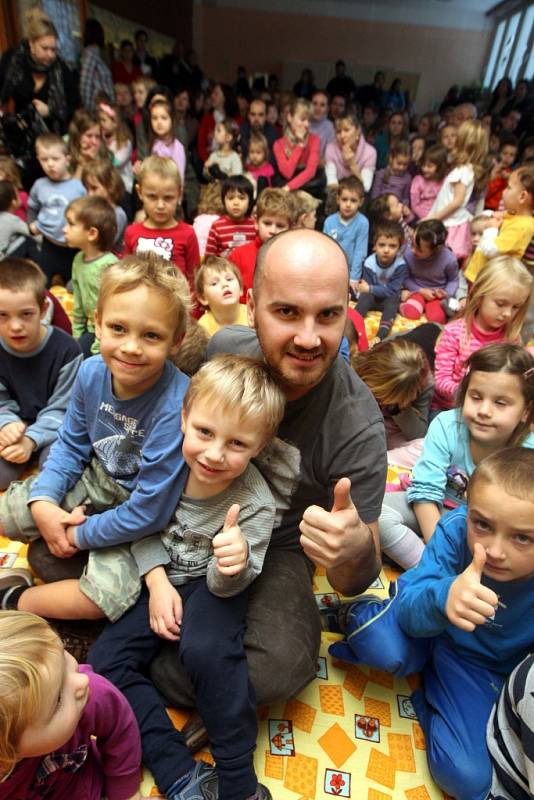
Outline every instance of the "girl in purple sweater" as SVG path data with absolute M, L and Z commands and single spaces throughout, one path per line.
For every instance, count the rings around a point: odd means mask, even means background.
M 446 312 L 442 306 L 442 301 L 455 295 L 459 281 L 458 262 L 451 250 L 445 246 L 447 231 L 443 223 L 437 220 L 427 220 L 419 223 L 415 231 L 414 242 L 405 252 L 405 258 L 408 268 L 408 274 L 404 281 L 404 289 L 401 295 L 400 313 L 407 318 L 417 320 L 425 313 L 429 321 L 444 324 L 447 320 Z
M 371 192 L 371 199 L 384 194 L 394 194 L 408 210 L 410 201 L 410 187 L 412 178 L 408 170 L 410 159 L 410 147 L 408 142 L 402 140 L 391 146 L 389 153 L 389 158 L 387 167 L 376 172 Z
M 124 696 L 105 679 L 93 673 L 89 666 L 79 666 L 74 658 L 64 650 L 60 639 L 44 620 L 32 614 L 15 611 L 2 611 L 0 616 L 0 794 L 1 800 L 52 798 L 56 800 L 99 800 L 103 795 L 110 800 L 143 800 L 139 791 L 141 756 L 140 736 L 135 718 Z

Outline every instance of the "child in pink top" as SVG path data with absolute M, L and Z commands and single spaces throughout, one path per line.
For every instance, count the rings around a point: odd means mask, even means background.
M 424 219 L 430 212 L 448 170 L 447 150 L 439 145 L 434 145 L 426 150 L 423 155 L 420 173 L 413 178 L 410 188 L 410 206 L 413 213 L 418 219 Z
M 309 133 L 309 129 L 311 113 L 311 103 L 303 98 L 296 98 L 290 105 L 287 115 L 287 121 L 284 136 L 274 142 L 273 151 L 279 173 L 283 180 L 278 185 L 283 184 L 286 189 L 290 191 L 302 188 L 315 178 L 319 167 L 320 155 L 320 140 L 317 135 Z
M 185 149 L 182 144 L 174 135 L 174 121 L 172 109 L 169 103 L 165 100 L 155 99 L 150 104 L 149 110 L 150 114 L 150 130 L 151 152 L 156 155 L 171 158 L 175 163 L 178 168 L 183 186 L 185 173 L 186 159 Z
M 528 309 L 533 280 L 525 266 L 517 259 L 507 256 L 501 256 L 488 262 L 474 283 L 462 317 L 446 325 L 436 347 L 435 374 L 435 391 L 432 407 L 440 410 L 452 408 L 454 404 L 455 394 L 465 373 L 465 364 L 471 353 L 487 345 L 499 342 L 520 343 L 519 334 Z
M 104 678 L 93 673 L 89 666 L 79 666 L 74 658 L 64 650 L 60 639 L 44 620 L 32 614 L 15 611 L 3 611 L 0 617 L 0 635 L 2 642 L 0 657 L 0 715 L 3 721 L 0 737 L 0 799 L 5 800 L 36 800 L 40 798 L 98 800 L 104 795 L 110 800 L 142 800 L 139 790 L 141 775 L 141 747 L 138 727 L 132 711 L 124 696 Z

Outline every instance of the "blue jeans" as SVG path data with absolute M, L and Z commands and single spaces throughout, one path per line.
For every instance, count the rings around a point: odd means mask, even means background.
M 196 692 L 197 706 L 206 726 L 219 777 L 219 797 L 223 800 L 239 800 L 253 794 L 257 785 L 253 762 L 257 733 L 256 700 L 249 678 L 243 642 L 248 601 L 247 591 L 229 598 L 218 598 L 208 590 L 205 577 L 178 587 L 184 607 L 178 655 L 192 679 Z M 165 709 L 164 701 L 147 675 L 150 664 L 164 641 L 150 630 L 148 606 L 149 595 L 145 586 L 136 605 L 115 623 L 108 625 L 91 649 L 88 660 L 95 670 L 106 677 L 123 692 L 132 707 L 140 728 L 144 763 L 152 772 L 160 791 L 165 792 L 182 776 L 194 768 L 194 763 L 181 733 L 176 731 Z

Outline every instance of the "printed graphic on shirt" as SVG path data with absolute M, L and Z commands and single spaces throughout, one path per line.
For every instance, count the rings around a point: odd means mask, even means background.
M 212 547 L 212 537 L 206 533 L 194 531 L 183 526 L 178 522 L 166 528 L 162 536 L 162 541 L 172 561 L 173 569 L 182 573 L 195 571 L 197 575 L 200 568 L 207 572 Z M 214 530 L 213 535 L 218 532 Z
M 447 471 L 446 476 L 446 491 L 457 498 L 459 504 L 463 500 L 466 492 L 469 480 L 466 471 L 456 464 L 452 464 Z
M 93 443 L 93 447 L 98 458 L 106 472 L 117 480 L 129 478 L 139 472 L 141 464 L 141 453 L 145 430 L 138 427 L 139 422 L 137 418 L 128 416 L 116 411 L 110 403 L 102 402 L 99 411 L 99 428 L 103 429 L 102 432 L 109 431 L 109 435 L 104 436 Z
M 45 206 L 50 215 L 53 216 L 59 217 L 63 216 L 66 207 L 68 203 L 66 198 L 59 194 L 52 194 L 47 198 L 45 202 Z
M 173 241 L 172 237 L 159 236 L 154 238 L 141 237 L 138 239 L 136 251 L 138 253 L 153 252 L 169 261 L 172 259 L 173 245 Z

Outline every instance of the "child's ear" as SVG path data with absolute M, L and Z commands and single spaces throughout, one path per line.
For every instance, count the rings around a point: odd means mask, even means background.
M 203 306 L 208 307 L 209 304 L 207 300 L 202 296 L 198 294 L 197 293 L 196 297 L 199 303 Z
M 179 350 L 182 344 L 185 337 L 185 330 L 176 340 L 172 346 L 171 346 L 169 355 L 176 355 L 176 354 Z
M 53 302 L 52 301 L 48 299 L 49 298 L 45 295 L 39 309 L 40 319 L 44 319 L 47 314 L 49 308 L 49 304 Z
M 143 200 L 142 189 L 142 185 L 139 183 L 136 184 L 136 189 L 138 196 L 139 197 L 142 202 Z
M 95 226 L 91 226 L 87 231 L 88 238 L 91 243 L 99 242 L 98 241 L 100 235 L 98 230 Z

